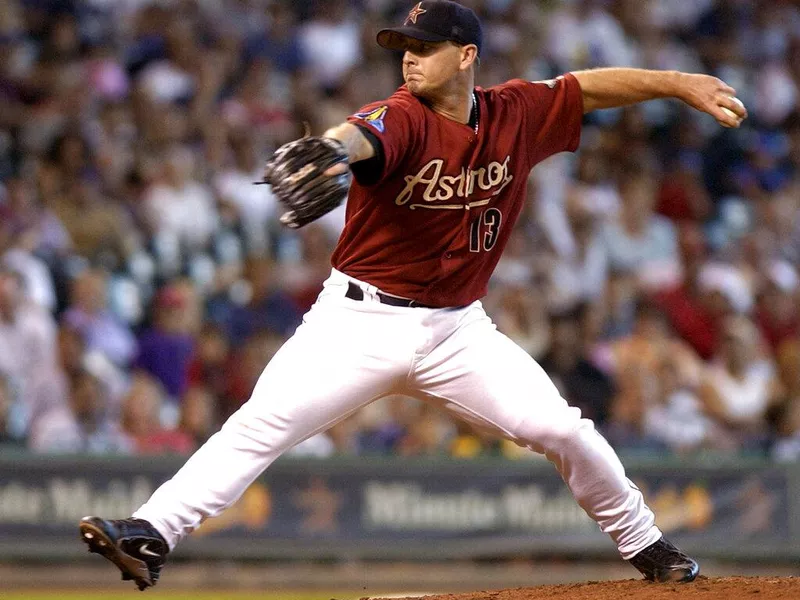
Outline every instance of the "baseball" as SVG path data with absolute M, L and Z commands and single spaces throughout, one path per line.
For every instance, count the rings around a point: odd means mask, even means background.
M 742 123 L 742 119 L 738 115 L 729 109 L 725 107 L 721 107 L 722 111 L 727 115 L 736 119 L 737 119 L 738 123 Z M 742 101 L 735 97 L 731 97 L 733 101 L 740 105 L 743 109 L 744 107 Z

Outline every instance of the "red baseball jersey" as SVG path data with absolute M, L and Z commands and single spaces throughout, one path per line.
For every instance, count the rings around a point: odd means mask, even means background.
M 484 296 L 490 279 L 526 199 L 527 180 L 532 167 L 552 154 L 578 148 L 583 112 L 582 94 L 579 83 L 571 73 L 553 80 L 538 82 L 513 80 L 495 87 L 474 89 L 479 109 L 478 131 L 438 114 L 402 86 L 389 99 L 367 105 L 347 121 L 369 127 L 382 144 L 385 161 L 380 179 L 373 186 L 352 182 L 347 202 L 345 226 L 331 260 L 334 268 L 390 294 L 410 298 L 427 305 L 445 307 L 466 305 Z

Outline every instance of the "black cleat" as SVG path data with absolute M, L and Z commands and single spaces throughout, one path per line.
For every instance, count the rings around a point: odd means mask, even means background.
M 663 583 L 669 582 L 680 583 L 687 583 L 693 581 L 699 573 L 699 564 L 663 537 L 656 542 L 640 552 L 628 561 L 632 565 L 643 574 L 646 580 Z
M 148 521 L 140 519 L 106 520 L 96 517 L 84 517 L 80 523 L 81 538 L 88 546 L 90 552 L 99 554 L 114 563 L 122 573 L 122 580 L 133 580 L 141 591 L 156 584 L 169 549 L 165 540 Z

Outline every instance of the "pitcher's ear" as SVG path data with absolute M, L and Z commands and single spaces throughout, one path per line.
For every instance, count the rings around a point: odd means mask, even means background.
M 474 64 L 479 65 L 478 49 L 475 44 L 468 44 L 461 47 L 461 65 L 463 69 L 467 69 L 470 65 Z

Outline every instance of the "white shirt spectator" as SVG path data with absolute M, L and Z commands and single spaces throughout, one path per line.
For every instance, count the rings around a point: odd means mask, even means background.
M 236 169 L 229 169 L 218 174 L 214 181 L 214 185 L 219 197 L 235 206 L 238 212 L 241 223 L 246 233 L 251 251 L 264 251 L 267 247 L 267 227 L 270 220 L 276 219 L 276 199 L 271 190 L 271 186 L 254 186 L 253 182 L 261 180 L 263 173 L 261 168 L 249 173 Z
M 675 284 L 679 280 L 681 272 L 678 254 L 676 230 L 672 223 L 664 217 L 652 215 L 640 236 L 633 236 L 624 229 L 619 222 L 610 222 L 606 224 L 603 233 L 608 254 L 610 267 L 635 271 L 641 283 L 651 289 Z
M 669 395 L 663 403 L 650 406 L 646 409 L 643 423 L 644 433 L 649 436 L 664 442 L 672 448 L 678 450 L 695 448 L 701 445 L 707 438 L 711 424 L 708 418 L 703 414 L 701 405 L 695 394 L 685 389 L 680 389 Z
M 532 172 L 529 180 L 536 191 L 536 200 L 533 207 L 536 212 L 536 221 L 540 223 L 555 251 L 563 256 L 574 250 L 574 242 L 566 214 L 565 205 L 565 198 L 571 182 L 569 177 L 570 166 L 574 158 L 565 152 L 551 157 L 539 164 Z
M 44 262 L 32 254 L 24 250 L 18 248 L 7 251 L 2 259 L 3 263 L 22 275 L 24 282 L 24 289 L 26 297 L 38 305 L 52 312 L 56 309 L 56 295 L 55 288 L 50 271 Z
M 27 302 L 18 308 L 12 320 L 8 321 L 0 319 L 0 371 L 14 380 L 29 381 L 36 370 L 54 365 L 56 361 L 56 327 L 53 317 L 47 311 L 31 302 Z
M 350 20 L 346 20 L 339 23 L 335 23 L 320 21 L 311 21 L 302 28 L 300 34 L 300 42 L 311 71 L 315 79 L 325 86 L 334 86 L 360 61 L 361 55 L 360 32 L 358 24 Z
M 683 0 L 650 0 L 648 8 L 650 23 L 666 29 L 685 29 L 694 26 L 701 17 L 712 5 L 714 0 L 694 0 L 690 2 Z
M 716 262 L 710 262 L 703 266 L 698 275 L 698 282 L 700 289 L 707 292 L 716 291 L 723 295 L 735 312 L 744 314 L 749 313 L 753 305 L 754 299 L 750 285 L 745 277 L 739 269 L 732 265 Z
M 798 88 L 785 64 L 773 62 L 758 70 L 756 77 L 753 107 L 755 114 L 770 125 L 778 125 L 796 108 L 798 100 Z
M 161 103 L 168 103 L 191 97 L 194 93 L 196 84 L 193 76 L 179 68 L 173 63 L 169 61 L 159 61 L 151 64 L 143 70 L 139 78 L 140 83 L 148 95 L 153 101 Z
M 217 226 L 218 217 L 213 198 L 207 187 L 195 181 L 189 180 L 180 188 L 161 184 L 153 186 L 146 196 L 144 204 L 147 216 L 154 228 L 156 234 L 163 234 L 174 237 L 180 242 L 192 248 L 201 248 L 208 243 Z
M 19 394 L 18 426 L 23 430 L 27 430 L 31 417 L 34 413 L 36 398 L 32 383 L 40 372 L 49 372 L 56 367 L 56 326 L 52 316 L 44 309 L 30 302 L 27 302 L 18 308 L 10 321 L 0 319 L 0 371 Z
M 738 420 L 758 420 L 764 415 L 771 398 L 774 375 L 774 368 L 771 362 L 764 360 L 759 360 L 748 365 L 744 376 L 741 380 L 733 377 L 721 364 L 715 363 L 709 366 L 707 380 L 714 389 L 725 406 L 727 414 L 731 417 Z
M 633 46 L 626 37 L 623 29 L 616 19 L 600 8 L 589 9 L 588 14 L 580 15 L 575 7 L 569 5 L 555 11 L 547 27 L 548 34 L 547 48 L 562 69 L 608 66 L 637 66 L 637 58 Z
M 599 234 L 594 234 L 584 254 L 580 256 L 577 249 L 568 255 L 560 258 L 555 264 L 551 272 L 551 282 L 555 297 L 551 299 L 551 305 L 565 306 L 570 305 L 583 301 L 594 301 L 600 299 L 605 290 L 608 272 L 608 258 L 603 240 Z

